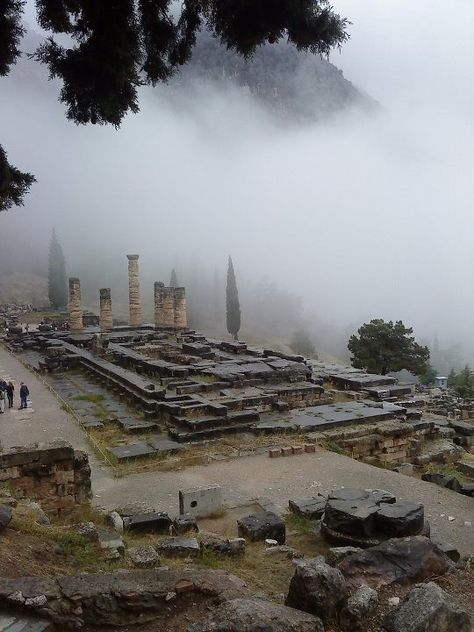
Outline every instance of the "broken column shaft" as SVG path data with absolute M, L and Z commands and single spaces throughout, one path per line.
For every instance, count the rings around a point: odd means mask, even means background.
M 112 304 L 111 297 L 111 288 L 101 288 L 100 291 L 100 326 L 102 331 L 111 330 L 113 327 Z
M 77 278 L 69 278 L 69 328 L 74 331 L 79 331 L 83 329 L 83 314 L 81 306 L 81 293 L 80 280 Z
M 164 325 L 163 318 L 164 320 L 163 311 L 163 303 L 164 291 L 163 293 L 164 285 L 162 282 L 154 282 L 154 315 L 155 327 L 163 327 Z
M 128 261 L 129 289 L 129 302 L 130 322 L 130 326 L 135 327 L 142 325 L 142 317 L 140 296 L 139 268 L 138 263 L 139 255 L 127 255 Z

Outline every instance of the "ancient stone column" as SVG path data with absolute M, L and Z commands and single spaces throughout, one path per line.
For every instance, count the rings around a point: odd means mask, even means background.
M 138 263 L 139 255 L 127 255 L 128 261 L 129 289 L 129 301 L 130 325 L 134 327 L 140 326 L 142 323 L 142 316 L 140 298 L 139 268 Z
M 101 288 L 100 291 L 100 326 L 102 331 L 112 330 L 113 326 L 112 308 L 111 293 L 111 288 Z
M 155 327 L 163 327 L 164 325 L 163 305 L 164 291 L 163 293 L 164 286 L 164 282 L 154 282 L 154 311 Z
M 179 329 L 183 329 L 187 327 L 187 313 L 185 291 L 185 287 L 175 287 L 174 290 L 174 324 L 175 328 Z
M 163 326 L 166 327 L 174 328 L 175 317 L 174 316 L 174 292 L 175 288 L 167 287 L 162 287 L 163 295 Z
M 80 280 L 77 278 L 69 278 L 69 326 L 72 331 L 79 331 L 83 329 L 83 314 L 81 306 L 81 295 Z

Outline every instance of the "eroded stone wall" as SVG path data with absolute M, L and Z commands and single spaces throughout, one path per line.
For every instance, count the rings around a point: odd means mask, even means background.
M 90 467 L 87 454 L 81 451 L 75 451 L 69 443 L 64 441 L 57 441 L 50 444 L 37 444 L 13 448 L 0 454 L 0 484 L 7 484 L 12 491 L 39 502 L 42 508 L 48 515 L 57 517 L 67 515 L 81 507 L 90 507 L 91 489 Z

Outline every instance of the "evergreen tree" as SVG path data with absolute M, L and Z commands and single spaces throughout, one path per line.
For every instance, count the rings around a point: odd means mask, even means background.
M 178 287 L 178 282 L 176 273 L 174 268 L 173 268 L 171 273 L 170 282 L 170 287 Z
M 383 375 L 405 369 L 410 371 L 416 375 L 421 375 L 426 373 L 430 356 L 428 347 L 418 344 L 412 335 L 414 329 L 405 327 L 402 321 L 386 322 L 381 319 L 375 319 L 363 325 L 358 330 L 359 336 L 354 335 L 349 339 L 348 348 L 352 355 L 351 361 L 354 367 L 366 370 L 372 373 L 378 373 Z
M 228 262 L 226 293 L 226 311 L 227 329 L 229 333 L 233 335 L 234 340 L 238 340 L 238 335 L 241 325 L 241 313 L 238 292 L 233 264 L 231 257 L 229 257 Z
M 66 278 L 65 261 L 62 249 L 57 237 L 54 228 L 53 230 L 50 242 L 50 247 L 48 261 L 48 293 L 51 306 L 56 309 L 66 307 L 67 303 L 67 285 Z

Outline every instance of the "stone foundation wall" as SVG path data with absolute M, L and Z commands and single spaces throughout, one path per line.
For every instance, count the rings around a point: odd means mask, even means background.
M 375 459 L 385 463 L 399 463 L 411 461 L 421 453 L 423 440 L 434 438 L 428 429 L 418 431 L 409 423 L 391 421 L 374 425 L 367 425 L 357 428 L 350 428 L 324 432 L 322 436 L 327 441 L 335 443 L 346 451 L 353 458 Z
M 0 484 L 7 484 L 13 492 L 18 493 L 39 502 L 44 511 L 49 515 L 57 517 L 67 515 L 80 507 L 90 507 L 91 489 L 90 467 L 87 454 L 81 451 L 75 451 L 70 444 L 64 441 L 57 441 L 50 444 L 37 444 L 19 447 L 0 453 Z

